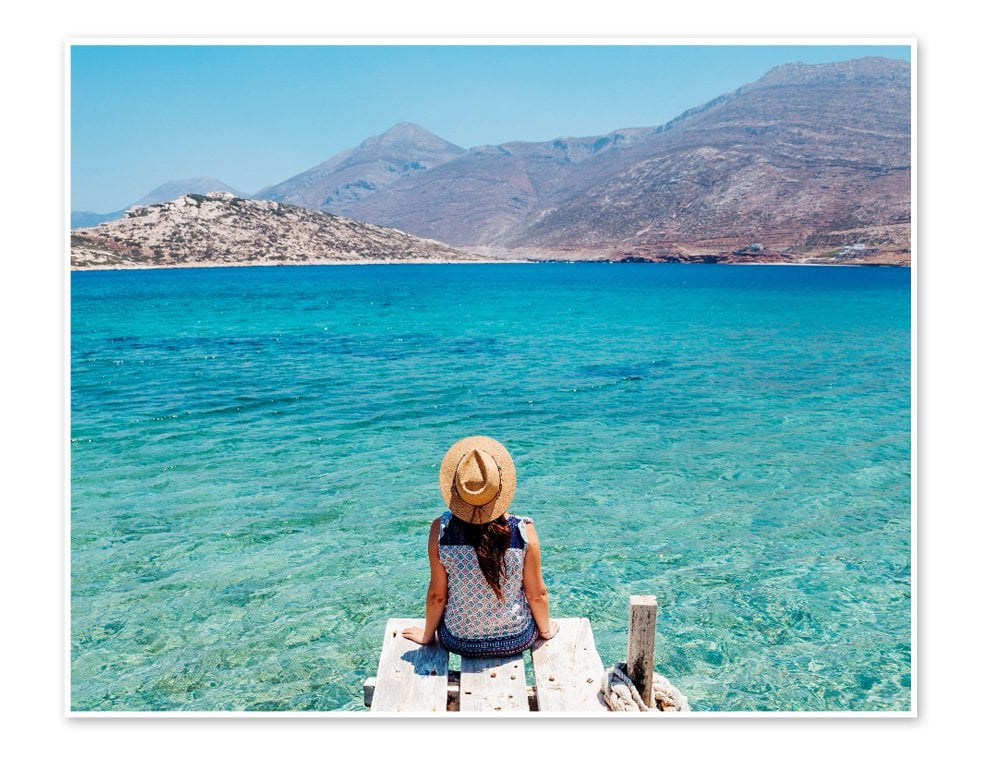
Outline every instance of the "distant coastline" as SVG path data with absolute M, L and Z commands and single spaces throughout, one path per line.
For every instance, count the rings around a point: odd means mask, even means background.
M 449 265 L 533 265 L 546 264 L 559 265 L 602 264 L 625 265 L 615 260 L 573 260 L 485 259 L 461 260 L 420 259 L 416 260 L 364 260 L 358 261 L 316 260 L 294 263 L 277 263 L 261 261 L 234 263 L 195 263 L 161 266 L 149 265 L 70 267 L 71 272 L 122 271 L 188 269 L 239 268 L 276 268 L 322 266 Z M 694 263 L 659 261 L 648 263 L 627 263 L 626 265 L 662 265 L 747 267 L 806 267 L 829 268 L 910 268 L 910 264 L 858 263 L 839 263 L 797 262 L 793 261 L 781 262 Z
M 770 248 L 760 243 L 747 244 L 737 249 L 726 249 L 724 240 L 664 249 L 611 245 L 593 249 L 572 247 L 553 249 L 535 247 L 497 248 L 485 245 L 455 248 L 438 241 L 328 213 L 269 200 L 247 200 L 223 191 L 183 195 L 173 201 L 129 208 L 121 219 L 71 231 L 70 265 L 72 269 L 118 269 L 416 263 L 428 264 L 443 263 L 548 262 L 565 263 L 596 262 L 638 264 L 663 263 L 736 265 L 759 264 L 870 265 L 910 266 L 910 251 L 855 244 L 812 249 L 797 247 Z
M 516 260 L 491 260 L 487 259 L 459 260 L 426 259 L 408 260 L 345 260 L 326 259 L 287 263 L 281 263 L 266 261 L 244 262 L 222 262 L 212 263 L 204 262 L 168 265 L 131 265 L 71 267 L 71 272 L 100 271 L 152 270 L 189 269 L 234 268 L 261 267 L 276 268 L 322 266 L 406 265 L 431 265 L 446 264 L 451 265 L 474 264 L 531 264 L 544 261 Z M 551 262 L 575 262 L 573 261 L 547 261 Z

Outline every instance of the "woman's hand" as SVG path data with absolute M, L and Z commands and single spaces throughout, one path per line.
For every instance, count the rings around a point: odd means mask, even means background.
M 539 636 L 544 640 L 548 640 L 553 638 L 557 634 L 559 630 L 559 624 L 554 620 L 550 620 L 549 625 L 549 630 L 545 633 L 539 632 Z
M 424 629 L 419 627 L 408 627 L 401 632 L 403 637 L 421 645 L 425 645 L 430 642 L 424 640 Z

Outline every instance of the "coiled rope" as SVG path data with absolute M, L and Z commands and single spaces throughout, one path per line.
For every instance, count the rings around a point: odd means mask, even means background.
M 652 707 L 647 706 L 627 673 L 626 662 L 620 662 L 610 667 L 602 684 L 604 700 L 611 711 L 632 712 L 657 710 L 662 711 L 690 711 L 688 700 L 680 691 L 665 678 L 657 673 L 653 673 L 652 688 Z

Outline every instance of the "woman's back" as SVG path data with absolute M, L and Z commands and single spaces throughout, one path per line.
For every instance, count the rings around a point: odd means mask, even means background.
M 523 589 L 523 576 L 525 553 L 528 543 L 524 525 L 532 519 L 509 515 L 505 515 L 510 531 L 510 540 L 504 556 L 504 574 L 500 587 L 504 600 L 498 598 L 482 572 L 475 549 L 469 542 L 464 524 L 448 511 L 441 516 L 439 542 L 439 560 L 447 571 L 448 581 L 447 603 L 444 615 L 445 628 L 454 636 L 472 639 L 487 639 L 525 632 L 533 622 L 530 608 Z
M 431 522 L 427 545 L 430 573 L 424 626 L 403 629 L 403 636 L 424 645 L 438 638 L 445 648 L 463 656 L 493 656 L 515 654 L 529 648 L 537 638 L 550 639 L 559 629 L 549 618 L 548 594 L 542 577 L 538 537 L 530 519 L 507 515 L 507 508 L 515 493 L 516 474 L 510 454 L 500 443 L 486 436 L 471 436 L 458 441 L 446 453 L 440 467 L 440 492 L 449 510 Z

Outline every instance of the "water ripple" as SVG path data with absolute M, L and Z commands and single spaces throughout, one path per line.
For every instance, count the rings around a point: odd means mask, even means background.
M 79 273 L 72 275 L 71 518 L 71 707 L 82 710 L 360 710 L 362 679 L 374 673 L 385 620 L 423 613 L 428 523 L 443 510 L 436 483 L 438 462 L 451 441 L 474 432 L 498 437 L 511 449 L 520 477 L 513 511 L 534 516 L 543 543 L 543 568 L 557 616 L 589 616 L 605 664 L 624 658 L 629 595 L 655 593 L 659 599 L 658 667 L 703 710 L 902 710 L 910 707 L 910 271 L 656 266 L 495 266 L 495 298 L 467 298 L 471 266 L 332 267 Z

